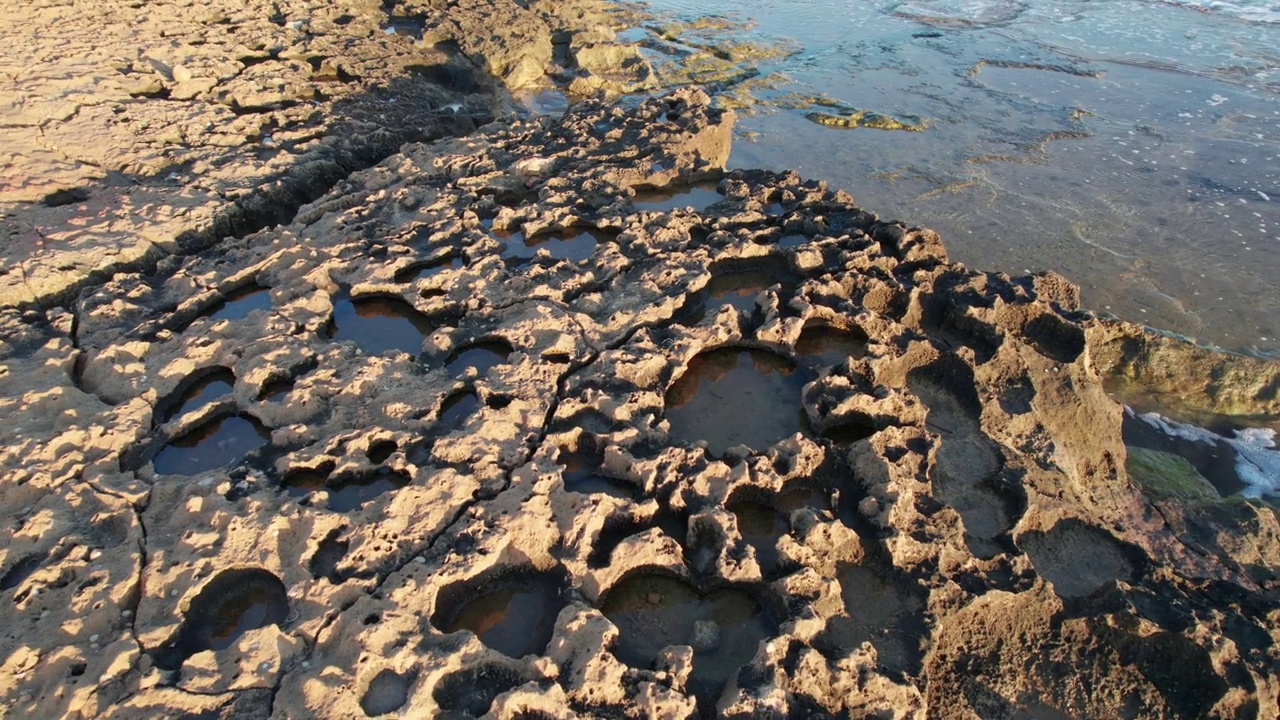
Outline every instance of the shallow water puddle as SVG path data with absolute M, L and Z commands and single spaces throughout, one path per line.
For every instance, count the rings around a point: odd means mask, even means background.
M 494 237 L 503 243 L 502 255 L 506 258 L 526 260 L 534 258 L 540 250 L 545 250 L 552 258 L 561 259 L 576 263 L 592 257 L 598 244 L 607 239 L 602 232 L 572 229 L 557 233 L 546 233 L 526 238 L 523 232 L 518 231 L 507 234 L 495 232 Z
M 374 297 L 353 300 L 343 295 L 334 304 L 331 339 L 336 342 L 352 341 L 366 354 L 377 355 L 393 349 L 415 356 L 421 353 L 424 338 L 437 329 L 426 317 L 398 298 Z
M 711 205 L 725 199 L 711 186 L 695 186 L 674 192 L 668 191 L 652 191 L 637 194 L 633 200 L 633 205 L 637 211 L 648 211 L 665 212 L 677 209 L 692 208 L 700 213 Z
M 687 370 L 669 389 L 666 396 L 666 417 L 670 424 L 670 435 L 675 440 L 691 445 L 705 439 L 711 454 L 719 456 L 736 445 L 744 445 L 758 452 L 763 452 L 779 441 L 801 431 L 804 426 L 801 392 L 807 378 L 787 360 L 766 351 L 729 348 L 702 353 L 692 359 Z
M 453 427 L 458 426 L 479 407 L 479 399 L 474 392 L 467 391 L 455 393 L 447 397 L 441 404 L 439 419 L 442 424 Z
M 466 346 L 453 353 L 447 362 L 447 369 L 450 375 L 457 377 L 466 374 L 468 369 L 474 368 L 478 376 L 484 376 L 495 367 L 506 364 L 508 356 L 512 351 L 511 346 L 502 341 L 487 341 Z
M 712 706 L 725 685 L 737 670 L 753 658 L 760 642 L 775 634 L 776 626 L 750 592 L 736 588 L 724 588 L 704 594 L 687 582 L 663 575 L 639 574 L 626 579 L 611 587 L 602 599 L 600 610 L 620 631 L 614 654 L 623 662 L 635 668 L 650 668 L 661 650 L 668 646 L 688 645 L 694 649 L 693 667 L 689 684 L 704 711 Z
M 182 395 L 164 415 L 165 422 L 181 416 L 231 392 L 235 381 L 234 375 L 230 370 L 219 369 L 198 381 Z
M 192 601 L 175 638 L 156 653 L 156 666 L 166 670 L 176 670 L 192 655 L 207 650 L 219 651 L 230 647 L 243 635 L 250 630 L 283 623 L 288 615 L 288 600 L 284 584 L 273 574 L 261 568 L 226 570 L 212 579 Z
M 270 294 L 267 289 L 256 285 L 251 285 L 232 292 L 223 300 L 214 305 L 208 314 L 212 321 L 231 320 L 237 320 L 245 318 L 251 313 L 258 310 L 269 310 L 272 306 Z
M 747 272 L 726 273 L 713 276 L 706 288 L 708 295 L 707 305 L 716 308 L 726 304 L 740 311 L 754 312 L 756 308 L 756 299 L 759 293 L 779 282 L 773 275 L 762 271 L 745 271 Z
M 776 243 L 776 247 L 783 249 L 789 249 L 798 247 L 811 240 L 804 235 L 796 234 L 791 234 L 780 237 Z
M 571 104 L 569 97 L 561 91 L 552 89 L 540 90 L 542 91 L 520 93 L 516 99 L 533 113 L 543 115 L 550 115 L 559 116 L 564 114 Z
M 541 576 L 514 578 L 483 590 L 480 595 L 462 605 L 452 616 L 444 619 L 438 626 L 445 634 L 467 629 L 476 634 L 484 645 L 508 656 L 518 658 L 530 654 L 538 655 L 544 652 L 553 632 L 556 617 L 566 604 L 559 598 L 559 587 L 552 577 Z
M 425 26 L 425 19 L 421 17 L 399 16 L 390 16 L 387 25 L 383 27 L 383 32 L 389 35 L 393 34 L 418 40 L 422 39 Z
M 466 262 L 460 257 L 454 256 L 422 264 L 415 263 L 397 272 L 394 277 L 395 282 L 401 284 L 411 284 L 434 277 L 448 270 L 456 270 L 462 268 Z
M 622 499 L 634 499 L 637 495 L 637 488 L 622 480 L 600 476 L 596 471 L 597 464 L 581 454 L 561 450 L 560 460 L 563 464 L 562 477 L 566 491 L 583 494 L 601 494 Z
M 851 358 L 856 359 L 864 357 L 867 351 L 867 337 L 859 332 L 826 326 L 817 326 L 804 329 L 796 344 L 796 354 L 811 359 L 824 366 L 834 366 Z
M 161 474 L 192 475 L 234 464 L 240 461 L 251 451 L 267 444 L 270 440 L 270 432 L 254 419 L 246 416 L 236 415 L 211 420 L 184 435 L 169 442 L 153 460 L 155 472 Z

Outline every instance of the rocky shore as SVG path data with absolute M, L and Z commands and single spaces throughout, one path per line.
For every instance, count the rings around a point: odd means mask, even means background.
M 615 44 L 605 5 L 459 1 L 451 4 L 305 3 L 97 4 L 97 25 L 81 13 L 60 47 L 29 27 L 59 28 L 69 5 L 7 6 L 5 36 L 29 42 L 29 70 L 5 119 L 5 145 L 6 259 L 0 315 L 0 512 L 0 717 L 207 718 L 497 717 L 1270 718 L 1280 713 L 1280 528 L 1275 507 L 1212 485 L 1197 493 L 1163 492 L 1168 460 L 1125 448 L 1125 411 L 1103 388 L 1121 380 L 1218 414 L 1274 416 L 1280 408 L 1277 366 L 1214 353 L 1088 313 L 1065 278 L 984 273 L 950 261 L 935 232 L 877 218 L 847 195 L 797 175 L 723 170 L 735 118 L 695 89 L 629 103 L 580 102 L 560 118 L 511 115 L 510 91 L 550 78 L 583 89 L 636 89 L 647 71 Z

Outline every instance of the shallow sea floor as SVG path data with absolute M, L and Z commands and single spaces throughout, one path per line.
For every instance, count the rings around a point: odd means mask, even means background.
M 667 82 L 700 82 L 720 92 L 720 102 L 743 109 L 730 167 L 793 168 L 847 190 L 868 210 L 940 231 L 953 257 L 974 267 L 1012 273 L 1055 269 L 1082 286 L 1088 307 L 1233 350 L 1265 355 L 1280 354 L 1280 33 L 1280 8 L 1262 0 L 1226 3 L 1119 0 L 1115 2 L 970 0 L 835 2 L 828 0 L 768 0 L 748 7 L 726 0 L 656 0 L 647 6 L 663 18 L 623 35 L 642 45 Z

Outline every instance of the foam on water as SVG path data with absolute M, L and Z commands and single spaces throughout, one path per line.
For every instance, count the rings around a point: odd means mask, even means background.
M 1140 419 L 1169 436 L 1213 444 L 1223 443 L 1231 447 L 1236 453 L 1236 472 L 1240 481 L 1247 486 L 1240 494 L 1247 498 L 1258 499 L 1264 496 L 1280 496 L 1280 450 L 1276 444 L 1276 431 L 1272 429 L 1248 428 L 1233 431 L 1236 437 L 1226 437 L 1201 427 L 1173 420 L 1153 412 L 1135 414 Z M 1127 412 L 1134 412 L 1126 407 Z

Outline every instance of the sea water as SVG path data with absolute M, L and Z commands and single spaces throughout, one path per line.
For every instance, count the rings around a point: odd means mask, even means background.
M 747 6 L 728 0 L 655 0 L 647 6 L 662 19 L 629 31 L 667 82 L 700 81 L 741 112 L 730 167 L 793 168 L 847 190 L 869 211 L 941 231 L 951 256 L 975 268 L 1011 272 L 1056 270 L 1082 286 L 1085 303 L 1093 309 L 1229 349 L 1261 355 L 1280 353 L 1280 2 L 1244 0 L 1238 2 L 1123 0 L 1102 3 L 1083 0 L 767 0 Z M 706 66 L 717 53 L 731 60 L 735 71 L 680 75 L 678 66 L 693 57 Z M 850 128 L 819 124 L 820 115 L 851 116 L 857 110 L 901 123 L 870 123 Z M 713 15 L 721 22 L 687 24 Z

